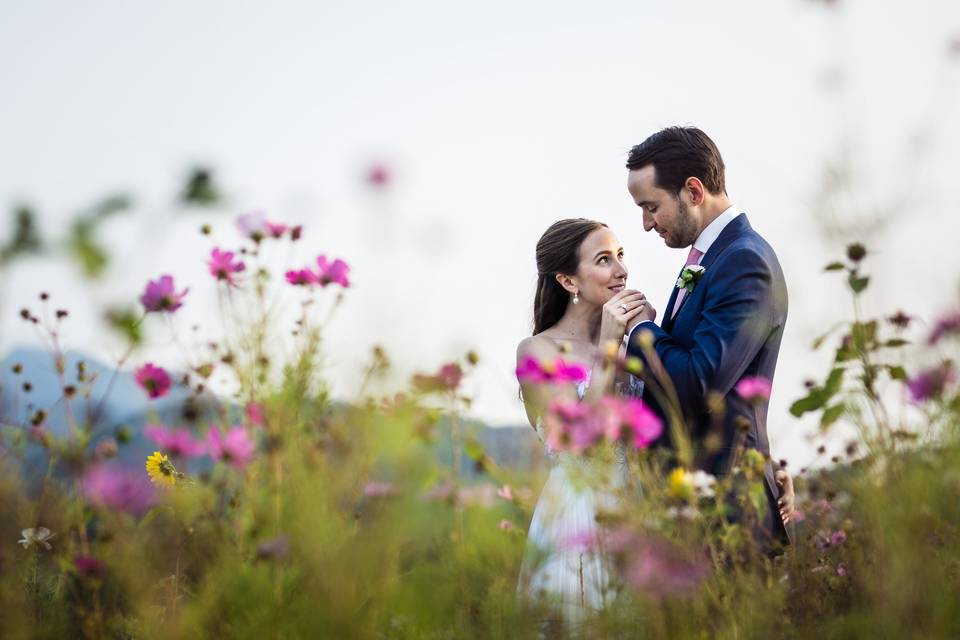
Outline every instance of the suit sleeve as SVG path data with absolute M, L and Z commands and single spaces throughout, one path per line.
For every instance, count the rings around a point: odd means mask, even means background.
M 708 392 L 715 391 L 725 396 L 740 379 L 767 339 L 773 327 L 772 277 L 770 268 L 761 255 L 749 250 L 735 250 L 724 256 L 710 268 L 710 281 L 702 283 L 708 286 L 701 316 L 694 334 L 693 349 L 686 349 L 660 327 L 652 323 L 644 323 L 635 329 L 627 346 L 628 354 L 644 359 L 636 338 L 643 329 L 653 332 L 656 352 L 673 383 L 684 411 L 703 405 Z

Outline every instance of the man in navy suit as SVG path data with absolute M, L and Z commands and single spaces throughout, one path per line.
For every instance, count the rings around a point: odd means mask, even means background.
M 657 132 L 631 150 L 627 163 L 629 192 L 642 211 L 645 231 L 656 231 L 670 248 L 691 248 L 684 266 L 694 284 L 687 288 L 674 287 L 659 327 L 655 322 L 657 312 L 648 304 L 628 329 L 627 353 L 643 358 L 641 342 L 652 339 L 656 353 L 673 384 L 697 457 L 696 465 L 715 475 L 728 474 L 736 449 L 738 428 L 744 432 L 743 445 L 770 457 L 766 425 L 768 399 L 750 403 L 734 390 L 741 379 L 758 376 L 772 381 L 787 315 L 787 288 L 775 251 L 751 226 L 745 214 L 732 204 L 726 192 L 724 164 L 715 143 L 701 130 L 691 127 L 673 127 Z M 770 513 L 762 514 L 764 530 L 775 540 L 786 541 L 787 533 L 778 505 L 784 478 L 767 463 L 764 475 Z M 723 416 L 710 415 L 719 405 L 709 399 L 713 393 L 723 398 Z M 649 392 L 644 400 L 663 413 Z

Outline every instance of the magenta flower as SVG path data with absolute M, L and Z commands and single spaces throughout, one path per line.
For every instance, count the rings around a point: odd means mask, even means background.
M 156 494 L 153 486 L 145 474 L 115 465 L 101 464 L 90 468 L 81 481 L 82 491 L 89 501 L 97 506 L 124 512 L 136 517 L 143 516 L 156 501 Z
M 89 577 L 99 577 L 103 575 L 105 571 L 105 566 L 103 562 L 92 556 L 84 555 L 76 555 L 74 558 L 74 564 L 80 574 Z
M 637 449 L 646 448 L 659 438 L 663 431 L 663 425 L 661 419 L 639 399 L 633 398 L 625 399 L 605 398 L 603 404 L 614 414 L 615 418 L 609 422 L 607 436 L 609 440 L 614 441 L 618 440 L 625 435 L 632 435 L 632 446 Z
M 317 257 L 318 270 L 317 275 L 320 284 L 324 287 L 332 283 L 338 284 L 344 288 L 349 287 L 348 275 L 350 268 L 342 259 L 336 259 L 330 264 L 324 254 Z
M 545 417 L 545 424 L 547 432 L 547 446 L 554 451 L 569 451 L 576 454 L 590 448 L 602 440 L 606 434 L 613 431 L 613 425 L 618 419 L 617 415 L 601 406 L 595 410 L 589 405 L 575 401 L 557 400 L 552 403 Z
M 391 175 L 389 170 L 386 165 L 380 163 L 376 163 L 369 168 L 367 175 L 367 180 L 370 185 L 380 188 L 385 186 L 391 181 Z
M 176 293 L 173 278 L 169 275 L 163 275 L 156 281 L 148 281 L 144 292 L 139 299 L 147 312 L 174 312 L 182 306 L 182 301 L 190 288 L 185 289 L 179 293 Z
M 831 535 L 830 540 L 830 545 L 835 547 L 840 545 L 846 542 L 847 538 L 847 534 L 842 530 L 837 530 Z
M 413 385 L 420 391 L 426 393 L 447 391 L 451 392 L 456 390 L 462 381 L 463 373 L 462 369 L 458 363 L 449 363 L 442 366 L 438 373 L 434 375 L 417 374 L 413 376 Z
M 218 426 L 212 425 L 208 432 L 208 443 L 210 456 L 217 460 L 221 460 L 238 469 L 242 469 L 252 460 L 255 449 L 255 444 L 247 431 L 241 426 L 231 427 L 226 434 L 221 434 Z
M 508 520 L 504 519 L 499 522 L 498 528 L 502 531 L 509 533 L 513 531 L 515 527 L 514 527 L 513 523 Z
M 208 264 L 211 275 L 220 280 L 225 280 L 229 286 L 235 286 L 235 282 L 233 278 L 234 274 L 244 271 L 246 265 L 241 261 L 234 261 L 234 253 L 229 251 L 225 252 L 221 252 L 217 247 L 211 250 L 211 257 Z
M 386 482 L 370 481 L 364 487 L 363 492 L 364 496 L 376 498 L 395 496 L 398 492 L 392 483 Z
M 960 312 L 953 311 L 940 318 L 931 333 L 928 339 L 928 344 L 932 346 L 938 343 L 944 336 L 955 335 L 960 332 Z
M 169 391 L 171 387 L 171 380 L 169 375 L 163 368 L 155 366 L 149 362 L 135 371 L 135 380 L 147 394 L 150 399 L 154 399 L 165 396 Z
M 257 210 L 238 216 L 236 220 L 237 227 L 241 234 L 259 243 L 265 236 L 268 230 L 266 225 L 268 224 L 262 211 Z
M 285 275 L 287 282 L 296 286 L 305 286 L 319 283 L 319 279 L 318 276 L 308 269 L 288 270 Z
M 560 358 L 558 358 L 552 362 L 541 362 L 531 356 L 525 356 L 517 367 L 515 372 L 519 381 L 533 383 L 579 383 L 585 381 L 587 377 L 587 372 L 584 366 L 577 364 L 569 364 Z
M 258 403 L 254 402 L 249 402 L 245 408 L 246 417 L 249 423 L 255 426 L 261 427 L 265 427 L 265 418 L 262 406 Z
M 848 575 L 848 571 L 844 563 L 839 563 L 836 568 L 836 575 L 840 577 L 844 577 Z
M 277 239 L 281 238 L 288 228 L 287 225 L 279 223 L 275 223 L 268 221 L 265 223 L 265 227 L 268 234 Z
M 744 399 L 752 403 L 756 403 L 765 401 L 769 399 L 771 391 L 771 382 L 766 378 L 759 376 L 742 378 L 737 384 L 735 388 L 738 394 Z
M 170 429 L 160 425 L 149 424 L 144 429 L 144 434 L 166 453 L 181 458 L 190 458 L 202 455 L 207 451 L 204 443 L 194 438 L 190 431 L 186 428 Z
M 648 536 L 628 536 L 624 541 L 628 545 L 619 551 L 626 556 L 627 564 L 625 576 L 627 582 L 634 590 L 665 596 L 681 596 L 693 594 L 708 572 L 704 563 L 688 556 L 680 548 L 663 538 Z
M 939 397 L 943 392 L 948 384 L 954 381 L 956 376 L 952 364 L 947 361 L 938 366 L 922 371 L 912 378 L 908 379 L 906 382 L 912 401 L 916 403 Z

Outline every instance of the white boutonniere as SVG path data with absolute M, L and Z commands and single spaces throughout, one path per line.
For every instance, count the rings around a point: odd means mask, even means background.
M 686 289 L 688 293 L 692 293 L 697 283 L 701 278 L 705 272 L 705 268 L 699 265 L 693 264 L 684 267 L 676 283 L 676 288 L 681 289 Z

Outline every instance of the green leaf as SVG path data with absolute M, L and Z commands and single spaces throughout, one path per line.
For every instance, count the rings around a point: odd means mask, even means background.
M 136 311 L 130 308 L 111 308 L 106 311 L 105 319 L 109 326 L 123 337 L 130 346 L 137 346 L 141 344 L 143 340 L 142 330 L 140 324 L 140 319 Z
M 763 481 L 751 482 L 749 490 L 749 495 L 750 501 L 758 516 L 762 516 L 769 508 Z
M 464 442 L 464 451 L 469 458 L 475 461 L 482 460 L 485 456 L 485 452 L 481 444 L 477 440 L 469 439 Z
M 825 267 L 824 271 L 832 271 L 841 270 L 845 268 L 844 264 L 840 262 L 831 262 Z
M 182 203 L 199 206 L 210 206 L 218 203 L 222 198 L 221 192 L 215 181 L 211 170 L 201 167 L 197 167 L 190 174 L 180 196 Z
M 95 278 L 103 274 L 109 260 L 106 250 L 95 242 L 94 237 L 95 224 L 87 220 L 81 219 L 74 223 L 67 245 L 71 254 L 78 262 L 85 276 Z
M 895 348 L 904 346 L 909 344 L 909 341 L 903 339 L 897 338 L 893 338 L 883 343 L 883 346 L 890 348 Z
M 888 365 L 887 369 L 891 379 L 896 380 L 907 380 L 907 374 L 905 370 L 902 366 L 896 365 Z
M 790 406 L 790 413 L 798 418 L 805 413 L 818 410 L 825 406 L 834 395 L 839 392 L 842 386 L 843 376 L 845 371 L 841 366 L 832 370 L 823 386 L 811 389 L 807 396 L 796 401 Z
M 820 427 L 821 432 L 826 432 L 828 428 L 840 418 L 845 413 L 846 409 L 845 405 L 841 403 L 832 406 L 825 409 L 821 418 Z
M 858 276 L 855 274 L 851 273 L 848 280 L 849 285 L 854 293 L 858 294 L 865 290 L 869 282 L 869 276 Z
M 838 328 L 844 324 L 841 322 L 836 324 L 823 334 L 817 337 L 814 341 L 812 345 L 812 349 L 816 350 L 820 348 L 825 340 Z

